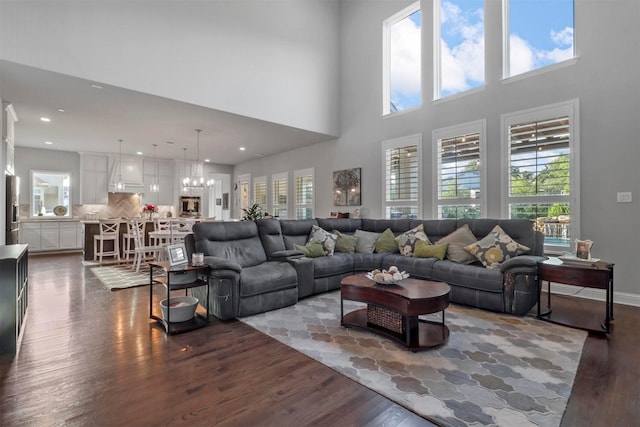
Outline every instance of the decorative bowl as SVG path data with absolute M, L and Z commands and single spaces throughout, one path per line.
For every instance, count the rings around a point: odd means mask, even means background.
M 169 299 L 170 321 L 172 323 L 177 323 L 191 320 L 194 316 L 199 301 L 198 298 L 190 296 L 182 296 L 180 297 L 172 297 Z M 162 299 L 160 303 L 163 319 L 167 320 L 167 299 Z
M 371 280 L 377 283 L 377 284 L 386 285 L 392 285 L 397 284 L 403 280 L 409 277 L 409 273 L 408 273 L 404 271 L 398 273 L 402 275 L 402 279 L 398 280 L 391 279 L 386 281 L 382 280 L 376 279 L 374 274 L 371 272 L 366 273 L 366 277 Z M 385 273 L 388 271 L 384 270 L 381 272 Z
M 64 206 L 58 205 L 53 208 L 53 213 L 57 216 L 62 216 L 66 215 L 67 211 L 67 208 Z

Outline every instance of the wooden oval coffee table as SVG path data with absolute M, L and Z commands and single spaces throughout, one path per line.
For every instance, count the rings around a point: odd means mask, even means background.
M 449 304 L 450 287 L 447 283 L 410 278 L 405 279 L 395 285 L 380 285 L 367 278 L 364 272 L 343 278 L 341 282 L 341 325 L 345 327 L 353 327 L 366 330 L 392 339 L 412 351 L 418 351 L 443 344 L 449 338 L 449 330 L 445 323 L 445 309 Z M 344 299 L 367 303 L 367 307 L 344 314 Z M 442 322 L 437 322 L 419 319 L 417 315 L 435 313 L 442 310 Z

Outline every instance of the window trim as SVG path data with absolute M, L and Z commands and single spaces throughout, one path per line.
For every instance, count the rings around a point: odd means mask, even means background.
M 287 211 L 287 218 L 280 218 L 283 219 L 287 219 L 289 216 L 289 206 L 288 206 L 290 198 L 289 191 L 289 176 L 288 172 L 282 172 L 282 173 L 271 174 L 271 208 L 270 212 L 275 215 L 277 210 L 283 208 Z M 276 203 L 275 198 L 277 196 L 276 192 L 274 188 L 275 183 L 284 180 L 286 183 L 286 204 L 280 204 Z
M 442 95 L 442 74 L 441 30 L 441 7 L 443 0 L 434 0 L 433 3 L 433 80 L 433 92 L 432 97 L 434 102 L 451 99 L 455 99 L 466 95 L 475 93 L 484 90 L 487 85 L 486 76 L 487 69 L 486 62 L 486 28 L 483 24 L 483 30 L 485 55 L 485 59 L 483 63 L 484 71 L 484 80 L 483 84 L 445 96 Z M 482 12 L 486 14 L 486 4 Z
M 251 173 L 238 175 L 238 186 L 237 191 L 240 193 L 236 199 L 238 208 L 239 206 L 239 211 L 240 219 L 244 215 L 242 211 L 243 207 L 242 205 L 243 197 L 241 192 L 243 184 L 247 184 L 248 191 L 247 198 L 247 208 L 250 207 L 250 202 L 252 198 L 251 174 Z
M 30 179 L 29 218 L 33 219 L 44 218 L 42 217 L 50 218 L 67 219 L 72 217 L 73 204 L 72 195 L 73 191 L 72 186 L 72 173 L 68 171 L 34 169 L 30 169 Z M 35 213 L 36 206 L 34 206 L 34 192 L 36 187 L 34 184 L 36 174 L 45 175 L 58 175 L 63 176 L 65 175 L 69 177 L 68 198 L 69 205 L 65 214 L 65 215 L 58 216 L 53 213 L 50 215 L 45 215 L 41 216 Z
M 510 169 L 509 136 L 509 125 L 517 123 L 539 120 L 543 120 L 553 117 L 564 115 L 569 117 L 570 140 L 569 145 L 570 171 L 571 193 L 569 197 L 572 235 L 570 239 L 579 239 L 581 234 L 580 218 L 580 145 L 579 100 L 578 98 L 567 101 L 500 115 L 501 135 L 501 159 L 502 171 L 501 198 L 501 211 L 504 218 L 509 218 L 509 205 L 514 198 L 509 196 L 509 173 Z M 570 241 L 569 247 L 549 245 L 544 245 L 546 253 L 564 252 L 573 246 Z M 536 199 L 538 203 L 558 196 L 537 196 L 520 196 L 516 199 Z
M 399 113 L 410 111 L 414 111 L 421 108 L 424 103 L 422 72 L 420 79 L 420 96 L 421 100 L 420 104 L 396 112 L 392 112 L 390 108 L 391 99 L 390 74 L 390 33 L 389 28 L 394 24 L 408 17 L 417 11 L 421 10 L 420 1 L 413 3 L 391 16 L 385 19 L 382 24 L 382 107 L 382 116 L 385 117 L 395 115 Z M 420 61 L 422 70 L 422 55 L 423 51 L 421 42 L 420 51 Z M 422 33 L 422 23 L 421 30 Z
M 576 31 L 576 17 L 575 8 L 576 0 L 572 0 L 573 4 L 573 28 L 574 32 L 573 41 L 573 55 L 571 58 L 542 67 L 533 69 L 526 72 L 515 75 L 511 75 L 510 64 L 511 51 L 510 46 L 510 0 L 502 0 L 502 44 L 502 58 L 503 62 L 502 67 L 502 79 L 504 82 L 515 81 L 540 74 L 543 69 L 542 73 L 554 70 L 575 64 L 577 61 L 578 55 Z
M 256 199 L 256 184 L 264 184 L 265 190 L 265 203 L 259 205 L 268 212 L 269 196 L 267 178 L 266 174 L 265 176 L 261 176 L 253 178 L 252 193 L 253 199 L 253 203 L 258 203 Z
M 311 218 L 315 218 L 315 191 L 316 187 L 315 178 L 315 172 L 313 167 L 309 168 L 294 170 L 293 175 L 293 181 L 294 203 L 294 218 L 298 220 L 298 208 L 309 207 L 311 208 Z M 303 177 L 305 176 L 311 176 L 312 184 L 312 193 L 311 198 L 312 202 L 309 204 L 304 204 L 298 203 L 298 200 L 296 186 L 296 179 L 299 177 Z
M 422 138 L 422 133 L 419 133 L 382 141 L 381 147 L 382 179 L 382 217 L 386 218 L 386 211 L 388 206 L 397 206 L 397 203 L 388 201 L 386 192 L 387 184 L 387 178 L 386 151 L 390 149 L 411 146 L 416 146 L 417 165 L 418 169 L 417 176 L 417 181 L 418 185 L 416 202 L 408 204 L 410 206 L 416 205 L 417 209 L 417 218 L 422 218 L 423 208 L 422 192 L 423 186 L 423 171 Z
M 481 197 L 473 200 L 479 200 L 480 208 L 480 215 L 483 219 L 487 217 L 487 170 L 486 166 L 487 162 L 487 134 L 486 130 L 487 124 L 487 119 L 483 119 L 475 121 L 433 130 L 432 135 L 432 178 L 433 182 L 432 211 L 433 218 L 438 218 L 438 209 L 441 203 L 438 193 L 440 178 L 440 163 L 439 159 L 440 147 L 439 140 L 458 136 L 462 134 L 480 133 L 480 191 Z M 470 199 L 446 199 L 447 204 L 468 204 Z

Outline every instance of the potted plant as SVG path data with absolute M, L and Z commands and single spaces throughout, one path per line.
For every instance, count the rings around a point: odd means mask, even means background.
M 158 207 L 151 204 L 146 204 L 148 205 L 143 206 L 142 211 L 143 213 L 147 213 L 148 215 L 148 219 L 151 220 L 152 220 L 153 213 L 158 212 Z
M 258 203 L 254 203 L 253 205 L 248 208 L 244 208 L 241 210 L 245 213 L 242 218 L 243 221 L 254 221 L 260 219 L 273 217 L 265 211 Z

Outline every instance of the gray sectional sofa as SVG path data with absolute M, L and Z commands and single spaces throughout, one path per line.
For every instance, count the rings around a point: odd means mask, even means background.
M 537 273 L 537 264 L 543 257 L 543 235 L 535 230 L 529 220 L 480 219 L 446 220 L 418 220 L 334 219 L 288 220 L 266 219 L 253 222 L 204 222 L 193 226 L 193 234 L 185 240 L 188 252 L 203 252 L 210 269 L 210 309 L 212 314 L 223 320 L 246 316 L 295 304 L 299 299 L 339 288 L 343 278 L 354 273 L 388 268 L 393 264 L 413 277 L 447 282 L 451 287 L 450 302 L 473 306 L 493 311 L 524 315 L 536 304 L 540 285 Z M 332 255 L 314 258 L 303 257 L 294 245 L 305 245 L 313 226 L 316 225 L 329 232 L 336 230 L 346 235 L 353 235 L 358 230 L 380 234 L 388 228 L 397 236 L 421 224 L 431 242 L 436 242 L 466 224 L 478 239 L 483 239 L 497 224 L 514 240 L 530 249 L 527 253 L 508 259 L 495 269 L 485 268 L 481 263 L 463 264 L 446 259 L 407 257 L 398 251 L 391 253 L 350 253 L 336 252 Z M 202 300 L 206 295 L 204 288 L 196 288 L 193 293 Z

